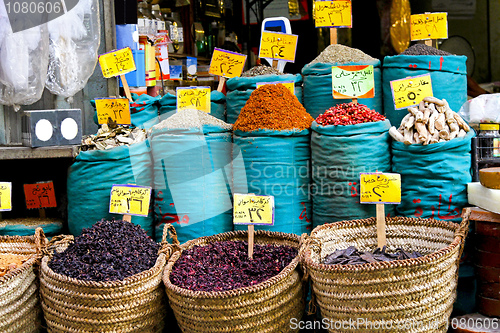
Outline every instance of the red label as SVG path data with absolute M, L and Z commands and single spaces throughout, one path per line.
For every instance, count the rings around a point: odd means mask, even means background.
M 24 184 L 24 190 L 26 201 L 26 205 L 28 209 L 37 209 L 53 207 L 57 207 L 55 195 L 53 182 L 47 182 L 43 183 L 29 184 Z

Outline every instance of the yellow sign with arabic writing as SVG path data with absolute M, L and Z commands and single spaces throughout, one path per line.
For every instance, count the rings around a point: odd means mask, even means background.
M 246 55 L 241 54 L 217 48 L 215 48 L 213 54 L 211 61 L 209 72 L 210 74 L 222 76 L 227 78 L 231 78 L 238 77 L 242 74 L 246 60 Z
M 441 13 L 435 13 L 421 14 L 411 15 L 411 40 L 414 41 L 418 40 L 437 39 L 448 39 L 448 32 L 447 15 L 446 11 Z
M 234 224 L 245 225 L 263 225 L 272 226 L 274 223 L 274 196 L 259 196 L 251 194 L 239 194 L 235 193 L 234 196 L 233 221 Z
M 417 105 L 424 99 L 422 98 L 433 96 L 432 83 L 430 74 L 423 74 L 425 75 L 416 76 L 398 80 L 390 81 L 391 90 L 395 107 L 398 110 Z
M 288 34 L 276 32 L 263 31 L 262 33 L 259 52 L 259 58 L 271 58 L 277 60 L 281 60 L 289 62 L 294 62 L 295 58 L 297 45 L 298 35 Z
M 150 203 L 151 191 L 151 187 L 134 185 L 113 185 L 111 191 L 109 210 L 110 213 L 131 215 L 144 216 L 148 216 Z
M 324 27 L 337 28 L 352 28 L 352 6 L 351 1 L 315 1 L 314 3 L 315 7 L 314 11 L 315 23 L 316 28 Z
M 108 78 L 125 74 L 136 70 L 136 66 L 131 49 L 129 47 L 104 54 L 99 56 L 99 63 L 104 77 Z
M 11 200 L 12 194 L 12 183 L 10 182 L 0 182 L 0 212 L 3 211 L 11 211 L 12 209 L 12 204 Z
M 126 98 L 96 98 L 95 101 L 98 120 L 98 124 L 104 124 L 108 123 L 109 117 L 113 121 L 120 125 L 131 125 L 131 120 L 129 100 Z
M 401 178 L 400 174 L 392 173 L 360 173 L 360 203 L 371 204 L 400 204 L 401 200 Z
M 210 87 L 179 87 L 176 89 L 177 99 L 177 112 L 186 109 L 194 109 L 208 113 L 212 112 L 210 111 L 211 104 L 210 95 L 211 91 Z
M 295 94 L 295 83 L 292 81 L 274 81 L 272 82 L 261 82 L 256 84 L 257 89 L 258 88 L 265 85 L 270 84 L 274 84 L 272 85 L 279 84 L 283 84 L 294 96 Z

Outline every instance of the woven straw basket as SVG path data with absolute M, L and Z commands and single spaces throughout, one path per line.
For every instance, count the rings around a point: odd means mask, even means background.
M 321 314 L 329 332 L 398 332 L 413 333 L 446 332 L 456 296 L 456 289 L 458 277 L 458 265 L 467 233 L 470 210 L 466 210 L 461 225 L 454 223 L 429 219 L 397 217 L 387 219 L 387 251 L 392 252 L 401 247 L 406 251 L 417 251 L 425 256 L 420 258 L 387 262 L 380 262 L 361 265 L 327 265 L 319 263 L 329 254 L 336 250 L 354 246 L 361 251 L 373 251 L 377 246 L 376 218 L 339 222 L 316 227 L 307 241 L 304 251 L 304 262 L 306 273 L 311 277 L 314 296 L 320 308 Z
M 198 332 L 202 333 L 217 332 L 257 332 L 261 333 L 270 332 L 289 332 L 291 318 L 301 319 L 304 309 L 304 291 L 301 274 L 298 266 L 300 258 L 298 256 L 285 268 L 277 275 L 257 285 L 232 290 L 217 292 L 191 291 L 172 284 L 170 278 L 173 266 L 183 251 L 191 248 L 197 245 L 202 246 L 219 241 L 248 241 L 247 231 L 237 231 L 199 238 L 184 243 L 178 252 L 174 253 L 168 263 L 164 273 L 163 279 L 170 304 L 173 310 L 179 326 L 183 332 Z M 287 245 L 299 249 L 301 244 L 299 236 L 285 233 L 264 231 L 255 231 L 255 244 Z
M 166 243 L 166 229 L 164 229 L 163 241 L 157 261 L 151 269 L 126 278 L 120 281 L 100 282 L 79 280 L 55 273 L 48 265 L 52 255 L 45 256 L 42 260 L 41 269 L 41 292 L 42 306 L 47 326 L 49 332 L 138 332 L 142 333 L 157 332 L 162 332 L 164 325 L 164 317 L 166 313 L 166 303 L 161 278 L 167 260 L 172 252 L 172 247 Z M 56 241 L 53 246 L 57 252 L 61 252 L 74 240 L 71 235 Z
M 38 268 L 44 247 L 46 246 L 47 241 L 43 232 L 42 228 L 37 228 L 34 236 L 0 236 L 0 253 L 7 254 L 30 255 L 30 257 L 22 266 L 15 270 L 8 273 L 0 278 L 0 332 L 5 333 L 39 332 L 41 321 L 40 315 L 41 311 L 38 293 L 37 278 Z

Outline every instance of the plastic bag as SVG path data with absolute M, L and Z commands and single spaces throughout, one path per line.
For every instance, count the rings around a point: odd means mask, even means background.
M 500 94 L 484 94 L 467 101 L 463 104 L 458 112 L 461 117 L 468 122 L 473 123 L 500 123 Z
M 65 14 L 47 23 L 50 37 L 49 58 L 49 65 L 46 83 L 46 87 L 54 94 L 62 96 L 66 98 L 70 98 L 84 87 L 94 71 L 98 57 L 98 51 L 100 40 L 100 30 L 99 7 L 97 0 L 80 0 L 74 8 Z

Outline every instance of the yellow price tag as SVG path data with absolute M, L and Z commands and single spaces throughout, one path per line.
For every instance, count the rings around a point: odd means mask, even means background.
M 11 200 L 12 196 L 12 183 L 10 182 L 0 182 L 0 212 L 3 211 L 11 211 L 12 209 L 12 204 Z
M 210 74 L 222 76 L 227 78 L 231 78 L 238 77 L 242 74 L 246 60 L 246 55 L 241 54 L 217 48 L 215 48 L 213 54 L 211 61 L 209 72 Z
M 324 27 L 347 28 L 352 28 L 352 6 L 351 1 L 315 1 L 314 5 L 315 5 L 314 15 L 315 19 L 315 24 L 316 28 Z
M 400 174 L 392 173 L 360 173 L 360 203 L 371 204 L 400 204 L 401 200 L 401 179 Z
M 208 113 L 210 113 L 210 104 L 211 106 L 210 95 L 211 91 L 210 87 L 179 87 L 176 89 L 177 101 L 177 112 L 178 112 L 184 109 L 194 109 Z
M 426 97 L 433 96 L 431 77 L 430 74 L 426 74 L 398 80 L 390 81 L 394 104 L 397 110 L 417 105 Z
M 109 117 L 115 122 L 120 125 L 131 125 L 131 120 L 129 100 L 125 98 L 96 98 L 95 101 L 97 113 L 98 120 L 98 124 L 107 124 Z
M 136 67 L 131 49 L 129 47 L 104 54 L 99 56 L 99 62 L 104 77 L 108 78 L 125 74 L 136 70 Z
M 257 83 L 256 86 L 258 88 L 265 85 L 270 84 L 283 84 L 294 96 L 295 94 L 295 85 L 294 81 L 275 81 L 271 82 L 265 82 Z
M 132 185 L 113 185 L 111 190 L 110 205 L 109 213 L 122 214 L 141 216 L 148 216 L 150 203 L 151 187 Z
M 260 196 L 249 194 L 239 194 L 235 193 L 234 196 L 233 223 L 240 225 L 263 225 L 272 226 L 274 223 L 274 196 Z
M 448 34 L 447 13 L 443 12 L 444 13 L 435 13 L 423 14 L 411 15 L 411 40 L 414 41 L 418 40 L 437 39 L 448 39 Z
M 262 33 L 259 52 L 259 58 L 270 58 L 290 62 L 294 62 L 295 59 L 298 35 L 288 34 L 276 32 L 263 31 Z
M 359 98 L 373 98 L 375 89 L 374 78 L 374 71 L 372 65 L 356 65 L 352 66 L 332 66 L 332 90 L 334 99 Z

